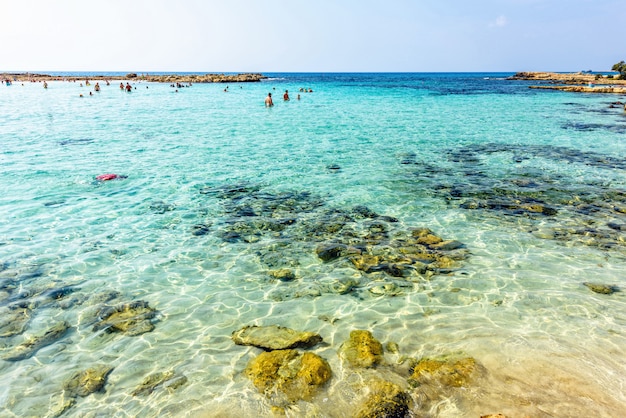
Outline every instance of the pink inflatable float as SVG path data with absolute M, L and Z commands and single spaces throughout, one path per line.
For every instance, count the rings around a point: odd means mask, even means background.
M 101 181 L 106 181 L 118 179 L 123 179 L 128 177 L 111 173 L 106 173 L 108 174 L 103 174 L 96 176 L 96 180 Z

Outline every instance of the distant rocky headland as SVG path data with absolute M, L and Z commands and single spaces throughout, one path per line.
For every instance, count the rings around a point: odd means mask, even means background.
M 513 80 L 524 80 L 539 81 L 543 84 L 528 86 L 534 89 L 548 89 L 575 92 L 600 93 L 617 93 L 626 94 L 626 80 L 618 79 L 610 75 L 595 74 L 589 73 L 564 73 L 542 72 L 520 72 L 509 78 Z
M 258 73 L 226 74 L 179 74 L 157 75 L 130 73 L 123 76 L 119 75 L 95 75 L 89 76 L 36 74 L 32 73 L 1 73 L 0 79 L 5 80 L 18 81 L 22 82 L 27 81 L 75 81 L 96 80 L 113 80 L 136 81 L 158 82 L 167 83 L 224 83 L 247 82 L 257 82 L 268 77 Z

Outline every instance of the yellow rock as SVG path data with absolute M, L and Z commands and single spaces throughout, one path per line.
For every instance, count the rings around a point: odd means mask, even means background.
M 358 411 L 354 418 L 370 418 L 393 417 L 404 417 L 409 415 L 412 404 L 412 400 L 408 393 L 403 391 L 401 387 L 393 383 L 385 381 L 375 381 L 369 384 L 371 390 L 370 394 Z
M 472 358 L 465 358 L 454 362 L 430 359 L 423 359 L 418 362 L 414 369 L 413 373 L 408 381 L 416 386 L 428 383 L 437 382 L 443 386 L 458 387 L 466 386 L 470 383 L 478 369 L 476 361 Z
M 350 332 L 350 338 L 340 346 L 340 356 L 348 362 L 352 367 L 371 368 L 383 362 L 383 348 L 381 343 L 375 339 L 370 331 L 364 330 L 355 330 Z
M 418 237 L 417 242 L 419 244 L 426 245 L 430 245 L 439 243 L 443 241 L 443 239 L 433 234 L 426 234 Z
M 319 387 L 329 380 L 332 374 L 329 364 L 324 359 L 317 355 L 309 352 L 302 354 L 294 349 L 264 352 L 250 362 L 244 371 L 246 375 L 261 392 L 269 396 L 278 391 L 285 395 L 286 400 L 292 403 L 299 400 L 309 400 Z

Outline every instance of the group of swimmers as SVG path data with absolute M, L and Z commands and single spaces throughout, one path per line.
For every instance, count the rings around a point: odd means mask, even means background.
M 270 107 L 274 105 L 271 92 L 270 92 L 265 99 L 265 105 L 266 107 Z M 289 101 L 290 99 L 288 90 L 285 90 L 284 94 L 283 95 L 283 100 L 285 101 Z M 312 89 L 308 88 L 309 89 L 301 88 L 300 87 L 300 92 L 308 92 L 312 93 L 313 91 Z M 300 100 L 301 98 L 300 94 L 297 95 L 297 100 Z
M 128 81 L 125 86 L 121 81 L 119 86 L 121 91 L 131 92 L 133 88 Z M 265 99 L 265 104 L 268 108 L 274 105 L 271 92 L 267 96 Z M 176 92 L 178 92 L 178 88 L 185 87 L 190 87 L 191 83 L 185 85 L 178 82 L 169 86 L 171 87 L 177 87 Z M 289 101 L 290 99 L 288 90 L 285 90 L 283 97 L 283 101 Z M 310 88 L 300 88 L 299 92 L 311 93 L 314 91 Z M 101 88 L 97 81 L 94 86 L 94 92 L 100 92 Z M 5 80 L 7 87 L 13 83 L 9 78 Z M 45 80 L 43 83 L 44 90 L 48 88 L 48 84 Z M 85 86 L 91 86 L 89 80 L 85 80 Z M 110 85 L 110 81 L 105 80 L 107 86 Z M 297 100 L 301 100 L 300 94 L 297 95 Z M 228 93 L 228 86 L 223 90 Z M 89 95 L 93 97 L 93 93 L 90 90 Z M 84 97 L 82 93 L 78 97 Z M 80 87 L 84 86 L 81 82 Z
M 132 90 L 132 86 L 127 82 L 125 87 L 123 82 L 121 82 L 120 85 L 120 90 L 125 90 L 127 92 L 131 92 Z

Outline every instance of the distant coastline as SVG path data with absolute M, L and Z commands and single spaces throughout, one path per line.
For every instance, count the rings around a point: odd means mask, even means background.
M 548 84 L 532 85 L 528 88 L 537 89 L 544 89 L 557 90 L 570 92 L 603 93 L 626 94 L 626 80 L 617 79 L 606 75 L 586 73 L 565 73 L 543 72 L 520 72 L 509 78 L 512 80 L 521 80 L 540 81 Z
M 175 74 L 157 75 L 130 73 L 123 75 L 118 74 L 112 75 L 105 74 L 88 76 L 39 74 L 25 72 L 27 73 L 4 73 L 0 74 L 0 79 L 19 82 L 60 81 L 108 80 L 140 81 L 170 83 L 217 83 L 250 82 L 258 82 L 269 77 L 256 73 L 228 74 Z

